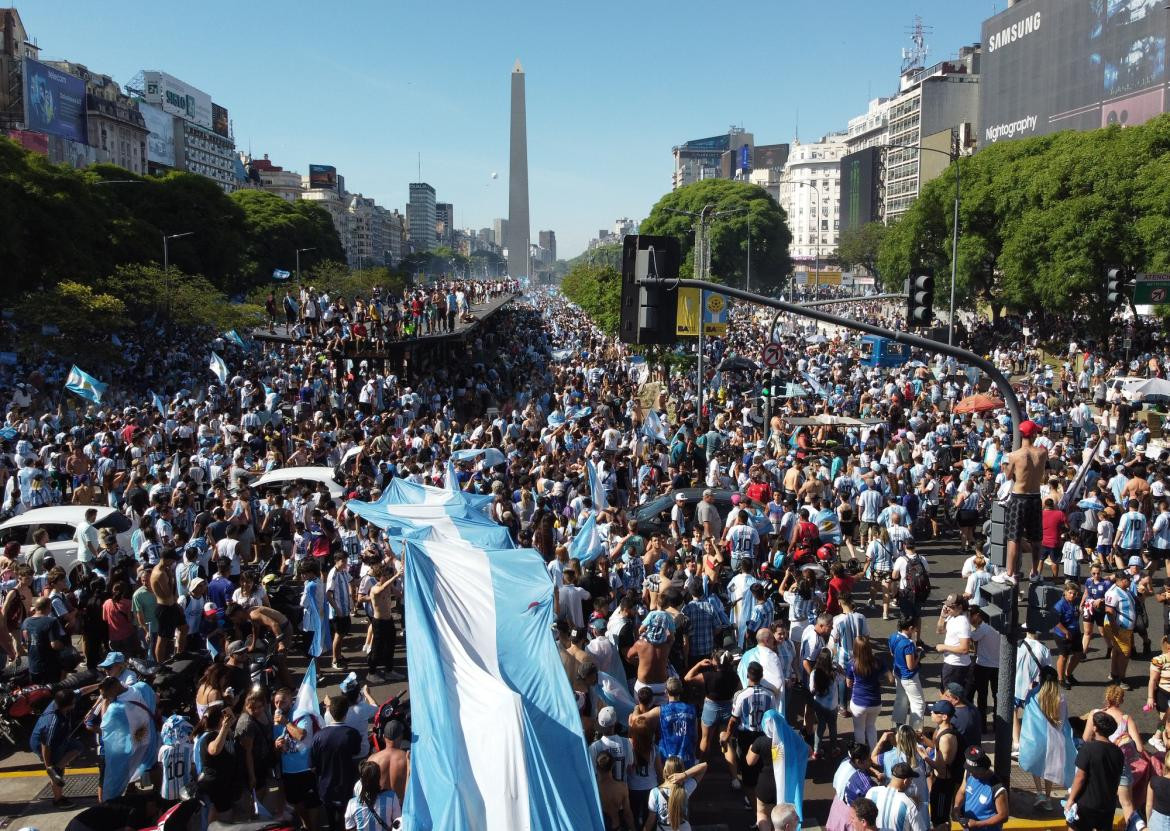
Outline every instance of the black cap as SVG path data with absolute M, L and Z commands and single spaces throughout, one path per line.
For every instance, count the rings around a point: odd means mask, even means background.
M 892 767 L 891 776 L 894 778 L 906 780 L 919 778 L 919 774 L 905 762 L 899 762 Z

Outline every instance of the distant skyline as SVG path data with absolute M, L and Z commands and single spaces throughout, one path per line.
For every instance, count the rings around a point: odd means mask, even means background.
M 456 227 L 491 228 L 493 219 L 508 216 L 509 75 L 517 58 L 526 72 L 531 233 L 554 229 L 561 258 L 572 257 L 617 217 L 643 218 L 671 185 L 671 147 L 689 139 L 718 134 L 734 124 L 752 132 L 759 144 L 793 141 L 797 131 L 806 142 L 843 127 L 875 97 L 893 94 L 915 13 L 923 16 L 932 63 L 955 55 L 960 46 L 979 41 L 981 21 L 1006 5 L 1006 1 L 838 0 L 813 5 L 781 0 L 740 3 L 725 11 L 695 1 L 550 5 L 521 0 L 503 6 L 453 0 L 439 9 L 425 4 L 355 0 L 326 9 L 300 0 L 257 0 L 244 6 L 219 0 L 172 8 L 137 0 L 108 0 L 98 6 L 81 0 L 14 3 L 45 59 L 71 59 L 124 84 L 142 69 L 161 69 L 209 94 L 231 114 L 238 148 L 305 175 L 310 164 L 335 164 L 348 189 L 403 211 L 409 184 L 420 176 L 435 187 L 439 200 L 454 203 Z

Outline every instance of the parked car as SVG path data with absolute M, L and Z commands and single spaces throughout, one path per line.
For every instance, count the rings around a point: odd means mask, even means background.
M 272 489 L 279 489 L 299 481 L 310 483 L 315 487 L 322 482 L 326 485 L 334 502 L 339 504 L 344 497 L 344 489 L 335 479 L 334 468 L 327 466 L 301 466 L 276 469 L 264 474 L 251 483 L 251 487 L 261 495 Z
M 0 545 L 15 541 L 21 545 L 21 555 L 28 556 L 35 547 L 31 533 L 38 528 L 44 528 L 50 535 L 46 546 L 55 559 L 57 565 L 63 568 L 70 577 L 71 584 L 75 583 L 73 570 L 77 562 L 77 545 L 74 539 L 77 527 L 83 522 L 85 513 L 91 506 L 62 505 L 29 510 L 0 524 Z M 120 550 L 131 553 L 130 539 L 133 528 L 130 519 L 114 508 L 98 506 L 95 524 L 98 529 L 111 528 L 116 532 Z
M 637 532 L 645 538 L 652 533 L 668 534 L 670 526 L 670 513 L 675 501 L 675 495 L 680 492 L 685 498 L 684 504 L 688 517 L 693 521 L 695 506 L 699 503 L 706 488 L 683 488 L 652 499 L 635 509 L 632 516 L 637 523 Z M 731 498 L 735 491 L 722 489 L 714 489 L 714 503 L 721 517 L 725 519 L 731 508 Z

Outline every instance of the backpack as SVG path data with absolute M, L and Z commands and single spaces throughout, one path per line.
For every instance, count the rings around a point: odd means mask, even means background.
M 907 590 L 919 603 L 925 601 L 929 596 L 932 588 L 926 568 L 924 559 L 920 556 L 908 558 L 905 575 Z

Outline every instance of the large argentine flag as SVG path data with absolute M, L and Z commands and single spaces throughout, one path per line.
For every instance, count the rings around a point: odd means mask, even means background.
M 407 831 L 566 831 L 603 829 L 598 793 L 573 696 L 549 632 L 552 621 L 552 586 L 539 555 L 528 549 L 485 550 L 457 540 L 449 542 L 406 542 L 405 575 L 407 655 L 412 694 L 412 770 L 405 799 L 403 828 Z
M 1049 721 L 1040 708 L 1037 696 L 1038 687 L 1029 694 L 1025 704 L 1021 727 L 1019 765 L 1022 769 L 1044 780 L 1066 788 L 1071 785 L 1075 772 L 1076 751 L 1072 729 L 1067 719 L 1067 705 L 1062 697 L 1058 723 L 1054 725 Z
M 590 495 L 595 509 L 599 511 L 606 510 L 609 508 L 605 490 L 601 483 L 596 466 L 590 460 L 586 460 L 588 481 L 590 491 Z
M 102 785 L 104 800 L 116 799 L 124 794 L 133 776 L 144 762 L 151 746 L 153 722 L 150 708 L 136 689 L 130 687 L 107 707 L 101 723 L 103 750 L 105 761 Z
M 764 714 L 762 725 L 763 731 L 772 741 L 773 772 L 776 782 L 777 802 L 793 804 L 799 818 L 803 822 L 803 796 L 806 772 L 810 749 L 800 734 L 789 725 L 784 717 L 777 710 L 771 709 Z
M 445 480 L 446 490 L 455 493 L 461 493 L 461 489 L 458 487 L 455 466 L 456 462 L 462 463 L 476 459 L 482 456 L 485 467 L 493 467 L 499 465 L 506 464 L 506 459 L 501 451 L 495 448 L 481 448 L 454 451 L 448 459 Z
M 599 557 L 605 551 L 597 527 L 596 514 L 590 513 L 589 517 L 578 529 L 569 546 L 569 557 L 578 559 L 582 565 L 586 565 Z

